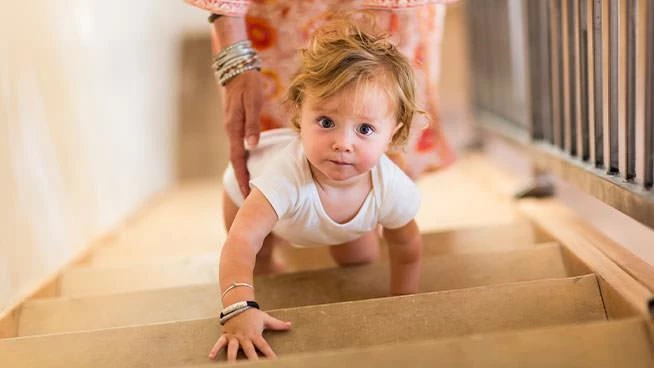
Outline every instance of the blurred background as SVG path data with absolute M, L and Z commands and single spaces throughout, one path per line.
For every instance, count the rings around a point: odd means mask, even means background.
M 179 164 L 187 138 L 182 122 L 180 97 L 192 81 L 184 81 L 181 76 L 184 47 L 192 47 L 193 39 L 201 39 L 207 77 L 209 56 L 208 29 L 205 13 L 178 1 L 64 1 L 3 2 L 0 8 L 0 178 L 0 308 L 25 290 L 33 288 L 89 244 L 90 240 L 115 226 L 154 194 L 177 183 L 186 171 Z M 194 108 L 218 112 L 218 99 L 212 104 L 200 102 Z M 207 150 L 221 149 L 212 142 L 205 142 Z M 220 122 L 216 120 L 214 132 L 218 132 Z

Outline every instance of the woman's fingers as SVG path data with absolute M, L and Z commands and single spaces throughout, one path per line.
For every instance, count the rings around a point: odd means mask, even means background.
M 244 146 L 244 115 L 242 112 L 234 111 L 226 111 L 226 129 L 229 140 L 229 145 L 230 149 L 229 154 L 236 178 L 242 193 L 245 197 L 249 192 L 249 175 L 246 164 L 247 160 L 247 152 Z M 237 104 L 230 104 L 229 109 L 235 109 L 242 110 L 244 106 Z
M 291 328 L 291 322 L 288 322 L 282 321 L 273 317 L 267 314 L 264 320 L 264 327 L 265 329 L 276 330 L 287 330 Z
M 262 102 L 262 94 L 260 86 L 259 73 L 250 71 L 237 76 L 226 86 L 225 95 L 226 99 L 225 108 L 225 118 L 226 128 L 230 143 L 230 158 L 239 187 L 245 197 L 250 193 L 249 183 L 250 176 L 246 165 L 247 159 L 246 140 L 249 148 L 255 147 L 258 143 L 260 131 L 260 113 Z
M 247 167 L 247 152 L 244 148 L 242 139 L 240 139 L 238 143 L 234 142 L 230 143 L 231 147 L 230 152 L 230 160 L 232 164 L 235 176 L 237 180 L 240 189 L 244 197 L 247 197 L 250 191 L 249 183 L 250 177 Z
M 249 192 L 249 173 L 246 165 L 247 159 L 247 152 L 244 146 L 244 122 L 245 118 L 242 111 L 230 111 L 234 109 L 242 110 L 243 106 L 239 104 L 230 104 L 229 111 L 226 112 L 226 129 L 229 140 L 229 145 L 230 149 L 229 154 L 236 178 L 242 193 L 245 197 Z
M 270 346 L 265 339 L 261 336 L 257 336 L 252 340 L 257 349 L 263 353 L 266 357 L 270 358 L 274 358 L 278 357 L 276 355 Z
M 251 85 L 247 92 L 243 96 L 243 103 L 245 115 L 244 130 L 244 134 L 248 149 L 252 149 L 258 144 L 260 132 L 260 114 L 262 103 L 262 95 L 259 80 L 259 74 L 252 72 L 246 72 L 247 76 L 251 81 Z
M 209 354 L 209 358 L 215 360 L 219 351 L 224 347 L 227 342 L 227 341 L 224 335 L 222 335 L 217 341 L 216 343 L 211 350 Z

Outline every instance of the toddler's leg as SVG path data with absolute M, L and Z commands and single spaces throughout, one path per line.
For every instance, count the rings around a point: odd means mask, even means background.
M 373 262 L 379 259 L 380 253 L 379 240 L 376 229 L 366 234 L 360 238 L 350 242 L 334 246 L 329 246 L 330 254 L 336 263 L 342 266 L 364 264 Z
M 285 268 L 285 264 L 281 258 L 274 252 L 275 244 L 279 244 L 284 242 L 284 240 L 270 233 L 264 240 L 261 250 L 257 254 L 254 275 L 267 274 L 273 274 L 282 272 Z M 228 232 L 235 218 L 239 208 L 229 197 L 224 191 L 223 194 L 223 212 L 224 222 Z

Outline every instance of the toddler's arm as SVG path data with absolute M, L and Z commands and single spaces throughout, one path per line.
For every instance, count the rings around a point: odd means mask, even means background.
M 399 295 L 416 293 L 418 291 L 420 271 L 420 263 L 422 248 L 422 239 L 417 224 L 412 220 L 401 228 L 393 229 L 384 228 L 383 235 L 388 244 L 391 269 L 391 284 L 390 289 L 392 295 Z
M 228 232 L 226 241 L 223 247 L 220 259 L 219 271 L 220 289 L 225 290 L 232 282 L 243 282 L 252 283 L 253 273 L 257 255 L 263 244 L 264 239 L 272 230 L 277 220 L 277 216 L 274 210 L 263 194 L 259 190 L 254 188 L 237 213 L 231 227 Z M 228 293 L 223 301 L 227 306 L 230 302 L 239 301 L 240 297 L 253 297 L 253 292 L 238 288 Z
M 276 213 L 270 204 L 259 190 L 255 188 L 251 192 L 238 212 L 228 233 L 227 239 L 222 251 L 219 268 L 219 278 L 221 294 L 231 285 L 235 283 L 246 283 L 252 285 L 253 281 L 253 272 L 257 254 L 261 248 L 265 238 L 272 230 L 277 220 Z M 209 357 L 215 359 L 219 351 L 226 348 L 228 361 L 234 361 L 240 347 L 249 359 L 257 359 L 257 349 L 269 357 L 275 357 L 274 353 L 262 335 L 263 329 L 284 330 L 290 328 L 290 323 L 281 321 L 270 316 L 266 313 L 257 309 L 250 309 L 230 319 L 225 323 L 222 336 L 218 340 L 210 352 Z M 247 287 L 236 287 L 230 289 L 223 297 L 223 306 L 227 307 L 238 302 L 255 300 L 254 290 Z

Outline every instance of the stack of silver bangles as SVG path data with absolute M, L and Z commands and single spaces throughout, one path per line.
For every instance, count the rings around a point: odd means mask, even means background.
M 219 83 L 223 86 L 231 79 L 247 71 L 254 70 L 260 71 L 261 67 L 261 62 L 256 52 L 252 47 L 251 41 L 247 40 L 243 40 L 233 44 L 223 49 L 215 56 L 212 64 L 215 76 Z

